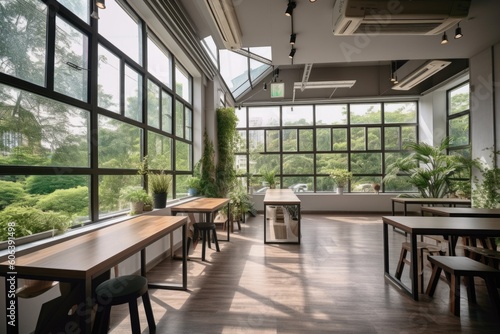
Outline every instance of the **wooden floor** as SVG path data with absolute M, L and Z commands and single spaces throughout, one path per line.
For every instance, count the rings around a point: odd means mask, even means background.
M 492 312 L 484 283 L 477 280 L 477 304 L 468 304 L 464 286 L 461 299 L 461 317 L 454 317 L 448 310 L 449 290 L 444 279 L 439 282 L 434 298 L 423 295 L 417 303 L 383 279 L 383 263 L 382 221 L 380 216 L 326 215 L 307 214 L 302 217 L 302 237 L 300 245 L 263 245 L 263 215 L 252 218 L 242 225 L 242 230 L 231 234 L 231 242 L 220 242 L 221 252 L 207 251 L 207 262 L 193 260 L 188 262 L 188 291 L 150 290 L 158 333 L 395 333 L 498 333 L 500 322 Z M 150 280 L 180 281 L 180 261 L 167 259 L 148 274 Z M 130 325 L 127 306 L 119 306 L 112 309 L 111 333 L 130 333 Z M 390 230 L 391 256 L 391 272 L 395 268 L 404 236 Z M 148 334 L 147 323 L 141 303 L 139 307 L 143 332 Z M 403 279 L 409 281 L 408 268 L 404 268 Z M 426 268 L 425 279 L 430 278 L 430 271 Z M 201 250 L 201 242 L 195 252 Z

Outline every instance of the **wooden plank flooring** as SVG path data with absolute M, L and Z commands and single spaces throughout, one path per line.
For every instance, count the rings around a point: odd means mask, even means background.
M 220 242 L 221 252 L 207 251 L 208 262 L 193 260 L 188 262 L 188 291 L 150 290 L 158 333 L 385 333 L 498 333 L 500 322 L 492 311 L 483 280 L 476 281 L 477 304 L 468 304 L 466 290 L 462 286 L 461 317 L 454 317 L 448 310 L 449 290 L 444 280 L 439 282 L 434 299 L 421 294 L 421 301 L 415 302 L 383 279 L 382 221 L 380 216 L 328 215 L 305 214 L 302 218 L 302 234 L 301 245 L 263 245 L 263 215 L 251 218 L 231 235 L 231 242 Z M 167 259 L 148 273 L 149 280 L 180 281 L 180 261 Z M 128 307 L 123 305 L 112 307 L 111 333 L 130 333 Z M 390 231 L 391 255 L 391 272 L 395 269 L 404 235 Z M 148 333 L 146 318 L 141 303 L 139 308 L 143 333 Z M 408 268 L 404 268 L 403 279 L 409 281 Z M 425 272 L 426 281 L 430 276 L 430 267 Z M 200 254 L 201 242 L 195 252 Z

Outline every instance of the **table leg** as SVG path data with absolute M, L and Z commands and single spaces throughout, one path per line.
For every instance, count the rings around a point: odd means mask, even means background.
M 412 279 L 411 286 L 412 284 L 411 290 L 414 301 L 418 301 L 419 288 L 418 285 L 418 264 L 417 243 L 417 237 L 413 232 L 411 235 L 410 233 L 411 245 L 411 255 L 412 261 L 411 259 L 412 273 Z
M 182 282 L 182 286 L 184 290 L 187 290 L 187 256 L 188 258 L 187 251 L 187 223 L 182 225 L 182 258 L 183 256 L 182 263 L 182 277 L 183 275 Z

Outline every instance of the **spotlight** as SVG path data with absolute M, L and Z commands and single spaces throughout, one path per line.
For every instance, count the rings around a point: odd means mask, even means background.
M 264 91 L 268 90 L 267 89 L 267 83 L 264 83 L 263 88 Z
M 290 1 L 289 0 L 285 14 L 285 15 L 290 17 L 291 16 L 292 16 L 293 11 L 296 6 L 296 2 Z
M 394 78 L 393 83 L 396 84 L 398 83 L 397 75 L 395 75 Z
M 294 33 L 290 35 L 290 44 L 293 45 L 295 44 L 296 38 L 296 34 Z
M 445 31 L 442 37 L 441 44 L 444 45 L 442 44 L 446 44 L 448 43 L 448 39 L 446 33 Z
M 293 59 L 292 58 L 294 57 L 296 50 L 295 48 L 292 48 L 289 54 L 289 58 Z
M 105 0 L 96 0 L 96 6 L 100 8 L 100 9 L 104 9 L 106 8 L 105 4 Z
M 90 16 L 92 16 L 90 17 L 98 20 L 99 18 L 98 13 L 96 9 L 94 9 Z
M 455 31 L 455 35 L 454 37 L 455 39 L 459 39 L 459 38 L 463 37 L 463 35 L 460 27 L 458 23 L 457 26 L 457 27 Z
M 309 0 L 309 2 L 314 3 L 317 1 L 315 0 Z

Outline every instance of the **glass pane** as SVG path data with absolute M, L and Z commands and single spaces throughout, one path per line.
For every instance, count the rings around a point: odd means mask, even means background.
M 264 152 L 264 130 L 250 130 L 249 133 L 249 139 L 248 143 L 249 147 L 249 150 L 259 152 Z
M 142 186 L 142 177 L 138 175 L 99 175 L 99 218 L 102 219 L 114 213 L 123 211 L 130 210 L 130 205 L 127 201 L 120 199 L 120 195 L 123 189 L 133 186 L 140 187 Z
M 283 112 L 283 126 L 292 125 L 313 125 L 313 106 L 284 106 L 282 110 Z
M 238 130 L 237 133 L 238 139 L 236 143 L 237 145 L 235 151 L 236 152 L 246 152 L 247 150 L 247 144 L 246 131 L 242 130 Z
M 247 159 L 246 155 L 235 155 L 235 166 L 236 174 L 238 175 L 242 175 L 247 173 Z
M 1 200 L 0 218 L 2 229 L 0 233 L 0 242 L 8 239 L 7 230 L 7 222 L 15 222 L 15 239 L 22 237 L 55 229 L 59 234 L 74 225 L 89 221 L 89 193 L 88 189 L 90 177 L 82 175 L 28 175 L 20 177 L 16 175 L 4 175 L 5 180 L 0 180 L 0 188 L 5 195 Z
M 238 119 L 237 128 L 242 128 L 247 126 L 246 117 L 246 111 L 247 111 L 246 107 L 241 107 L 243 108 L 236 108 L 235 112 Z
M 142 65 L 142 58 L 140 57 L 141 47 L 141 27 L 138 18 L 132 16 L 131 12 L 125 10 L 125 9 L 121 3 L 114 1 L 108 1 L 106 4 L 106 10 L 99 10 L 99 16 L 100 18 L 98 26 L 99 32 L 103 36 L 137 63 Z
M 382 178 L 377 176 L 362 176 L 360 177 L 354 176 L 351 181 L 351 192 L 369 193 L 373 193 L 376 192 L 373 185 L 378 184 L 380 187 Z
M 88 37 L 57 16 L 56 21 L 55 53 L 54 74 L 54 90 L 66 95 L 87 102 L 88 80 Z
M 350 124 L 381 124 L 381 106 L 378 102 L 373 104 L 350 104 Z
M 175 185 L 176 191 L 175 198 L 180 198 L 188 196 L 188 179 L 191 175 L 176 175 L 175 180 Z
M 347 105 L 342 104 L 340 105 L 316 105 L 316 125 L 334 125 L 341 124 L 339 125 L 347 124 Z
M 401 149 L 400 136 L 400 128 L 398 127 L 385 127 L 384 132 L 385 130 L 384 136 L 385 134 L 384 142 L 385 140 L 385 149 L 388 150 L 397 150 Z
M 271 67 L 270 65 L 262 63 L 262 62 L 252 59 L 250 59 L 250 70 L 251 80 L 254 81 L 258 78 L 267 70 Z
M 313 130 L 311 129 L 299 129 L 299 151 L 313 151 Z
M 162 130 L 166 132 L 171 134 L 172 132 L 172 125 L 173 121 L 172 116 L 172 100 L 173 102 L 172 96 L 165 91 L 162 91 L 162 104 L 161 108 L 162 112 Z
M 314 174 L 314 165 L 313 167 L 314 159 L 314 154 L 283 154 L 283 174 Z
M 385 123 L 415 123 L 417 120 L 417 104 L 414 102 L 407 102 L 405 103 L 402 102 L 398 103 L 384 103 L 384 119 Z
M 141 149 L 140 147 L 142 135 L 142 130 L 139 128 L 102 115 L 98 115 L 98 160 L 100 168 L 137 168 L 141 160 Z
M 249 121 L 249 127 L 256 127 L 275 126 L 279 126 L 280 122 L 280 116 L 279 107 L 248 107 Z
M 384 182 L 384 192 L 416 192 L 417 190 L 409 181 L 409 177 L 407 176 L 399 176 L 394 179 L 390 181 Z
M 191 158 L 192 156 L 191 151 L 192 147 L 190 144 L 176 140 L 176 144 L 175 167 L 177 171 L 191 171 L 192 169 L 192 163 Z
M 89 2 L 87 1 L 62 0 L 58 0 L 59 3 L 64 6 L 76 15 L 82 20 L 87 23 L 89 23 L 90 17 L 90 13 Z
M 176 102 L 176 107 L 175 122 L 176 126 L 175 131 L 176 129 L 175 135 L 178 137 L 183 138 L 184 136 L 184 106 L 181 102 L 177 101 Z
M 260 174 L 264 171 L 278 171 L 281 164 L 280 157 L 278 154 L 263 154 L 253 153 L 249 155 L 249 162 L 250 174 Z M 279 172 L 275 173 L 278 174 Z
M 385 153 L 385 169 L 384 173 L 387 173 L 388 171 L 388 167 L 392 164 L 396 162 L 398 160 L 408 155 L 409 154 L 403 151 L 401 152 L 397 152 Z
M 120 61 L 116 56 L 100 45 L 99 44 L 98 51 L 98 106 L 105 109 L 118 113 L 120 113 Z
M 89 154 L 90 141 L 89 120 L 90 116 L 87 111 L 24 91 L 0 84 L 0 97 L 2 95 L 0 123 L 0 165 L 29 166 L 53 166 L 76 167 L 89 167 Z
M 142 121 L 142 76 L 130 67 L 126 65 L 125 68 L 125 97 L 125 116 L 132 119 L 136 120 L 140 122 Z
M 149 168 L 153 169 L 164 170 L 172 170 L 172 152 L 171 148 L 172 144 L 172 139 L 154 132 L 148 131 L 148 160 Z
M 247 87 L 250 87 L 248 79 L 249 79 L 248 72 L 249 71 L 248 64 L 248 59 L 247 57 L 228 50 L 219 50 L 219 58 L 220 64 L 224 64 L 220 69 L 220 73 L 222 76 L 224 81 L 233 94 L 235 98 L 245 91 Z
M 332 131 L 328 128 L 320 128 L 316 129 L 316 147 L 317 151 L 330 151 L 332 147 L 331 132 Z
M 448 110 L 449 116 L 460 112 L 465 111 L 470 109 L 470 91 L 469 82 L 463 85 L 454 89 L 449 92 L 449 112 Z
M 283 151 L 289 151 L 296 152 L 298 147 L 297 140 L 297 129 L 284 129 L 283 132 Z
M 402 128 L 401 126 L 402 141 L 403 143 L 408 142 L 416 142 L 417 140 L 417 126 L 403 126 Z
M 348 153 L 326 153 L 324 154 L 316 154 L 316 173 L 321 174 L 325 174 L 329 175 L 332 169 L 348 169 Z
M 155 38 L 154 40 L 151 36 L 148 36 L 148 71 L 164 84 L 171 88 L 171 59 L 169 54 L 162 46 L 160 47 L 161 44 L 157 43 Z
M 192 110 L 186 107 L 185 110 L 185 138 L 188 140 L 192 140 L 193 133 L 192 132 Z
M 355 127 L 351 128 L 351 150 L 366 150 L 366 146 L 365 139 L 366 133 L 365 134 L 366 128 L 362 127 Z
M 0 39 L 2 42 L 0 50 L 0 71 L 23 80 L 42 86 L 45 86 L 45 81 L 47 26 L 46 20 L 47 16 L 47 6 L 42 2 L 38 0 L 0 0 L 2 24 L 9 23 L 10 27 L 2 27 L 0 30 Z
M 316 178 L 316 192 L 332 192 L 336 187 L 332 178 L 328 176 L 320 176 Z
M 183 98 L 186 101 L 190 103 L 192 102 L 191 95 L 191 80 L 189 76 L 185 73 L 185 71 L 176 66 L 175 72 L 176 76 L 175 81 L 176 79 L 176 87 L 175 89 L 177 94 Z
M 160 107 L 160 87 L 152 82 L 151 80 L 148 80 L 147 108 L 147 121 L 148 125 L 159 129 Z
M 377 127 L 375 128 L 369 127 L 371 128 L 367 128 L 367 134 L 368 150 L 380 150 L 381 148 L 381 128 Z
M 347 129 L 345 128 L 333 128 L 332 131 L 333 141 L 333 145 L 332 149 L 335 151 L 347 150 Z
M 266 133 L 266 151 L 269 152 L 278 152 L 280 149 L 280 131 L 278 130 L 267 130 Z
M 382 153 L 351 153 L 351 171 L 355 174 L 380 174 L 382 171 Z
M 314 188 L 314 178 L 311 176 L 295 176 L 291 177 L 283 177 L 283 182 L 282 189 L 287 189 L 285 188 L 291 189 L 295 193 L 313 192 Z
M 449 120 L 449 134 L 451 141 L 451 146 L 455 146 L 468 145 L 469 143 L 469 114 L 463 116 L 455 118 Z
M 212 36 L 208 36 L 202 40 L 202 45 L 209 56 L 209 57 L 214 65 L 214 66 L 218 67 L 218 50 Z

